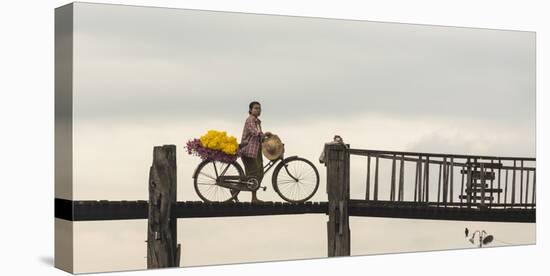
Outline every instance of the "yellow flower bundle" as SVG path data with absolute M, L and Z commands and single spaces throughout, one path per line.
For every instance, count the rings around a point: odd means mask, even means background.
M 237 139 L 233 136 L 228 136 L 226 131 L 209 130 L 206 134 L 200 137 L 200 141 L 203 147 L 215 150 L 219 150 L 227 154 L 234 155 L 237 153 L 238 146 Z

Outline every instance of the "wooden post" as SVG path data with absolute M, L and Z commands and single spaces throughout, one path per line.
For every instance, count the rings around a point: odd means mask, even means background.
M 375 173 L 374 190 L 374 201 L 377 201 L 378 199 L 378 185 L 379 173 L 378 175 L 379 169 L 379 157 L 380 156 L 376 155 L 375 164 Z
M 532 202 L 531 208 L 535 208 L 534 206 L 536 202 L 536 170 L 537 169 L 533 170 L 533 184 L 532 193 L 532 197 L 531 204 Z
M 404 199 L 404 161 L 404 156 L 402 153 L 400 163 L 400 169 L 399 186 L 398 199 L 399 201 L 403 201 Z
M 444 192 L 444 202 L 446 208 L 448 200 L 449 194 L 449 187 L 450 189 L 449 180 L 449 172 L 450 168 L 449 163 L 450 162 L 446 161 L 444 163 L 445 170 L 444 171 L 444 183 L 445 187 Z
M 512 179 L 512 183 L 511 198 L 511 204 L 513 205 L 515 204 L 515 200 L 516 184 L 516 160 L 513 161 Z
M 371 178 L 370 174 L 370 170 L 371 164 L 370 166 L 371 160 L 371 158 L 369 154 L 367 157 L 367 171 L 366 188 L 366 200 L 370 200 L 370 178 Z
M 181 246 L 177 242 L 177 218 L 174 209 L 177 200 L 176 197 L 177 176 L 176 167 L 176 145 L 164 145 L 154 147 L 153 154 L 153 162 L 150 168 L 149 183 L 148 220 L 147 249 L 147 268 L 180 267 Z
M 453 203 L 454 187 L 453 188 L 454 178 L 454 158 L 452 157 L 449 159 L 451 160 L 450 169 L 450 202 Z
M 328 257 L 339 256 L 350 256 L 350 235 L 348 210 L 350 173 L 349 170 L 349 144 L 331 142 L 325 144 L 327 175 L 328 210 L 329 219 L 327 223 L 328 251 Z
M 395 199 L 396 173 L 396 155 L 394 154 L 392 158 L 391 184 L 390 201 L 394 201 Z
M 424 177 L 425 181 L 425 202 L 429 202 L 429 177 L 430 157 L 428 156 L 426 156 L 425 169 L 425 173 Z

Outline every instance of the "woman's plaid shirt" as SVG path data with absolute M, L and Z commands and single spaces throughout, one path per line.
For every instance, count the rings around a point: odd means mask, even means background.
M 248 144 L 242 149 L 240 151 L 241 156 L 245 156 L 253 158 L 256 158 L 260 147 L 261 139 L 263 135 L 261 128 L 261 120 L 253 115 L 249 115 L 244 124 L 243 132 L 242 134 L 241 143 L 248 140 Z

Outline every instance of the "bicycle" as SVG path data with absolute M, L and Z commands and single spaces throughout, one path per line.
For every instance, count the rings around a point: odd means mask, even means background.
M 241 191 L 257 191 L 260 187 L 265 191 L 267 187 L 261 185 L 255 177 L 246 177 L 242 167 L 236 160 L 230 163 L 208 159 L 205 159 L 198 165 L 193 174 L 194 187 L 197 194 L 204 202 L 228 202 L 234 200 Z M 284 158 L 282 153 L 279 158 L 269 161 L 263 168 L 265 174 L 277 163 L 272 176 L 272 184 L 273 188 L 281 198 L 288 202 L 297 203 L 305 202 L 313 196 L 317 190 L 319 185 L 319 174 L 313 163 L 306 159 L 296 155 Z

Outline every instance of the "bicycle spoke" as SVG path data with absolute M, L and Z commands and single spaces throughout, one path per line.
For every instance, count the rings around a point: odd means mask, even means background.
M 300 179 L 299 182 L 305 184 L 313 184 L 313 181 L 311 180 Z
M 292 199 L 294 198 L 293 195 L 295 191 L 295 185 L 291 185 L 289 188 L 289 198 Z
M 202 174 L 212 179 L 216 180 L 216 178 L 210 175 L 206 174 L 206 173 L 201 171 L 200 174 Z
M 293 195 L 295 190 L 295 185 L 292 185 L 290 189 L 289 187 L 289 197 L 290 199 L 294 199 Z
M 287 191 L 291 189 L 292 185 L 287 185 L 283 186 L 279 186 L 279 188 L 281 191 L 284 187 L 284 191 L 285 190 Z M 287 184 L 291 184 L 289 183 L 284 183 Z
M 219 201 L 219 196 L 218 189 L 217 186 L 214 193 L 216 201 Z
M 301 161 L 299 165 L 297 165 L 297 173 L 296 178 L 301 179 L 303 177 L 305 168 L 304 167 L 304 163 L 303 165 Z
M 300 191 L 301 191 L 299 182 L 296 182 L 293 186 L 293 198 L 294 200 L 298 199 L 297 196 L 298 194 L 299 196 Z
M 298 193 L 298 189 L 299 187 L 297 183 L 294 185 L 293 199 L 294 199 L 298 198 L 296 196 Z
M 198 179 L 202 179 L 206 181 L 209 181 L 216 182 L 216 178 L 213 178 L 211 175 L 204 173 L 201 172 L 197 177 Z
M 308 164 L 307 168 L 304 168 L 304 173 L 301 174 L 301 177 L 304 178 L 307 176 L 311 175 L 310 174 L 315 172 Z
M 297 169 L 295 165 L 290 167 L 294 168 L 293 169 L 292 176 L 295 177 L 296 177 L 297 173 Z
M 284 175 L 282 172 L 278 174 L 283 177 L 280 177 L 281 181 L 295 181 L 295 178 L 293 178 L 289 175 L 285 173 Z
M 202 179 L 197 179 L 197 184 L 206 184 L 215 185 L 216 183 L 215 181 L 211 181 Z
M 302 162 L 301 161 L 299 167 L 300 167 L 298 171 L 299 171 L 300 175 L 299 177 L 302 177 L 306 168 L 305 166 L 306 164 Z
M 310 170 L 312 169 L 308 170 L 305 174 L 301 175 L 304 176 L 304 177 L 312 173 L 314 173 L 314 170 Z
M 299 183 L 298 185 L 297 183 L 297 187 L 299 191 L 300 189 L 301 195 L 300 199 L 302 199 L 303 195 L 303 191 L 304 191 Z
M 293 186 L 294 185 L 288 185 L 285 192 L 285 196 L 288 198 L 292 199 L 291 194 L 292 196 Z
M 213 189 L 212 190 L 213 186 L 211 186 L 209 187 L 205 190 L 205 194 L 208 195 L 210 195 L 211 194 Z

